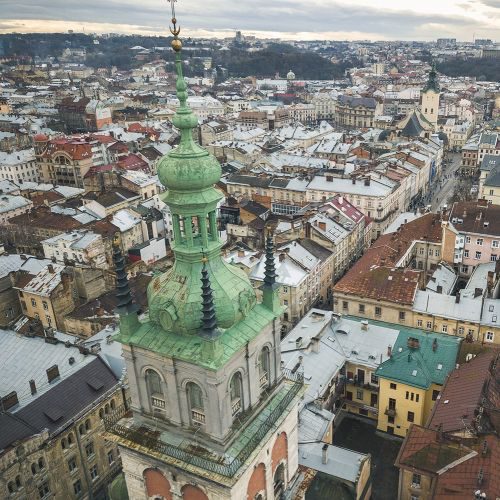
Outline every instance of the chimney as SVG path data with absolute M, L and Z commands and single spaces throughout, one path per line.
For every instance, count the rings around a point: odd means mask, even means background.
M 52 264 L 50 264 L 47 266 L 49 273 L 54 274 L 54 268 Z
M 326 231 L 326 223 L 324 222 L 319 222 L 319 229 L 323 231 Z
M 361 330 L 366 331 L 368 330 L 368 324 L 369 324 L 367 320 L 362 320 L 361 323 Z
M 467 211 L 465 208 L 463 214 L 463 219 L 466 219 L 467 215 Z
M 356 183 L 356 178 L 354 177 L 352 177 L 352 184 L 355 185 Z
M 364 185 L 366 186 L 370 186 L 370 183 L 371 179 L 369 178 L 365 178 L 364 181 Z
M 455 302 L 458 303 L 460 303 L 460 291 L 457 291 L 456 294 Z
M 311 348 L 312 352 L 317 353 L 318 353 L 320 349 L 319 350 L 320 345 L 320 341 L 319 337 L 316 336 L 311 338 Z
M 284 262 L 286 257 L 286 254 L 284 253 L 280 253 L 279 256 L 279 260 L 280 262 Z
M 245 255 L 245 251 L 243 249 L 239 249 L 238 252 L 238 256 L 239 258 L 243 258 Z
M 390 344 L 387 349 L 387 355 L 389 358 L 392 357 L 392 347 Z
M 329 448 L 328 444 L 324 444 L 322 448 L 322 462 L 323 464 L 327 464 L 328 460 L 328 448 Z
M 438 294 L 442 294 L 443 289 L 442 285 L 438 285 L 437 288 L 437 292 Z
M 35 381 L 32 378 L 29 382 L 31 393 L 32 395 L 36 394 L 37 390 Z
M 438 347 L 438 342 L 436 337 L 433 342 L 432 347 L 433 352 L 437 352 L 436 351 Z
M 475 288 L 474 293 L 474 298 L 476 298 L 481 296 L 483 292 L 483 289 L 481 288 Z

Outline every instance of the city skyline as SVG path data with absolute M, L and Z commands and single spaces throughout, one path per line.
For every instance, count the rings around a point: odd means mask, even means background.
M 358 0 L 354 3 L 343 0 L 313 0 L 307 3 L 299 0 L 279 0 L 269 4 L 261 0 L 247 4 L 243 4 L 222 0 L 208 4 L 199 0 L 183 1 L 183 32 L 185 36 L 204 37 L 228 37 L 236 30 L 263 38 L 279 38 L 291 40 L 432 40 L 439 37 L 453 37 L 465 41 L 471 41 L 475 38 L 499 39 L 500 5 L 499 0 L 446 0 L 440 3 L 424 0 L 416 4 L 407 0 L 396 3 L 390 0 L 383 0 L 375 7 L 367 0 Z M 110 32 L 149 35 L 163 35 L 168 33 L 169 7 L 166 1 L 149 0 L 139 3 L 128 0 L 110 0 L 104 4 L 91 0 L 83 4 L 74 0 L 48 0 L 42 4 L 34 5 L 28 0 L 11 1 L 2 0 L 2 17 L 0 21 L 0 33 L 23 32 L 64 32 L 68 30 L 102 33 Z

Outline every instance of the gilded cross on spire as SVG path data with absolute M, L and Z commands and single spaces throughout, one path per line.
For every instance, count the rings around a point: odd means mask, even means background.
M 175 4 L 177 0 L 168 0 L 168 1 L 171 5 L 171 10 L 172 16 L 171 20 L 173 26 L 170 27 L 170 31 L 174 37 L 177 37 L 180 33 L 180 27 L 176 27 L 177 23 L 175 12 Z

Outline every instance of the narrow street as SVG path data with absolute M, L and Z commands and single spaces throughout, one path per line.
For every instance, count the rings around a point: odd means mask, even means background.
M 446 204 L 453 192 L 457 179 L 455 173 L 459 168 L 461 160 L 461 153 L 453 153 L 449 152 L 447 156 L 450 163 L 443 165 L 441 175 L 434 180 L 433 188 L 430 193 L 431 197 L 431 200 L 429 204 L 431 204 L 431 211 L 435 212 L 441 207 Z

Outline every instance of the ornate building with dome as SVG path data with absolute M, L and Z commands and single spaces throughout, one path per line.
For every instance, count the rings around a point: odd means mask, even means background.
M 175 499 L 198 500 L 227 499 L 278 499 L 298 470 L 298 401 L 302 392 L 303 382 L 300 370 L 286 373 L 282 370 L 280 344 L 280 316 L 282 312 L 278 299 L 272 237 L 268 234 L 266 251 L 267 257 L 262 302 L 258 302 L 251 284 L 244 272 L 223 260 L 217 224 L 216 206 L 223 195 L 213 186 L 220 179 L 221 167 L 215 158 L 193 141 L 192 131 L 199 122 L 187 104 L 187 87 L 182 74 L 181 45 L 173 14 L 173 48 L 176 54 L 177 94 L 180 104 L 173 123 L 181 132 L 180 145 L 161 160 L 158 169 L 159 178 L 166 188 L 164 200 L 171 210 L 173 222 L 175 263 L 172 269 L 153 278 L 148 289 L 149 312 L 140 319 L 130 293 L 121 253 L 116 249 L 115 258 L 119 304 L 120 330 L 116 340 L 122 343 L 129 381 L 131 400 L 106 420 L 106 438 L 119 443 L 129 499 Z

